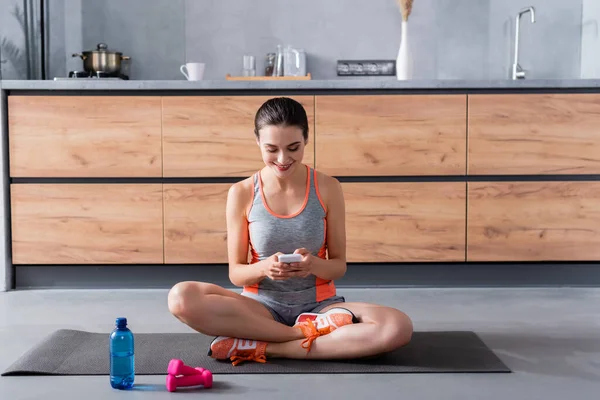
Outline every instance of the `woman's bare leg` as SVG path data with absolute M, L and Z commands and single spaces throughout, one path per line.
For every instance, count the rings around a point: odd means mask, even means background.
M 328 306 L 322 312 L 334 307 L 340 307 L 345 308 L 353 312 L 360 322 L 343 326 L 326 335 L 319 337 L 313 342 L 309 353 L 301 345 L 304 340 L 295 340 L 283 343 L 269 343 L 266 348 L 266 358 L 273 357 L 288 358 L 331 359 L 356 358 L 370 356 L 390 351 L 405 345 L 410 341 L 413 331 L 412 323 L 408 316 L 400 311 L 393 308 L 363 303 L 341 303 Z
M 197 331 L 207 335 L 216 336 L 225 336 L 271 342 L 279 342 L 294 341 L 304 337 L 301 330 L 275 321 L 267 308 L 257 301 L 213 284 L 200 282 L 180 282 L 171 289 L 168 295 L 168 306 L 171 313 L 181 321 Z

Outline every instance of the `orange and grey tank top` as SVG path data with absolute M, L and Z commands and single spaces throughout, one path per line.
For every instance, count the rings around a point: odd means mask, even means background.
M 291 253 L 300 248 L 305 248 L 311 252 L 314 257 L 326 258 L 326 209 L 319 194 L 317 178 L 315 170 L 306 165 L 307 171 L 307 176 L 304 201 L 299 210 L 289 215 L 278 215 L 270 209 L 264 195 L 260 171 L 254 174 L 254 192 L 252 204 L 248 216 L 248 226 L 252 263 L 265 259 L 278 252 L 286 254 Z M 312 274 L 304 278 L 291 278 L 287 280 L 275 281 L 267 277 L 257 284 L 244 287 L 244 291 L 268 298 L 273 301 L 283 304 L 292 305 L 308 304 L 321 301 L 336 295 L 336 289 L 333 281 L 321 279 Z

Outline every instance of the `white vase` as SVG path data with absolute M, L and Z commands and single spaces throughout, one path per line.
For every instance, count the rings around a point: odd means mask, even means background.
M 413 74 L 413 64 L 412 53 L 410 48 L 408 32 L 408 21 L 402 20 L 402 33 L 400 45 L 396 62 L 396 75 L 398 80 L 404 80 L 411 79 Z

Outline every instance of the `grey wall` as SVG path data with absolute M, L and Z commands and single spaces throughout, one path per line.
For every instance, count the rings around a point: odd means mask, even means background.
M 598 33 L 600 18 L 600 1 L 596 0 L 583 0 L 582 21 L 582 46 L 581 69 L 581 78 L 600 78 L 600 38 Z
M 93 49 L 99 41 L 132 57 L 131 79 L 183 79 L 178 66 L 187 61 L 207 62 L 206 79 L 223 79 L 227 73 L 240 74 L 242 55 L 256 55 L 258 71 L 263 71 L 265 54 L 275 49 L 278 43 L 304 48 L 308 54 L 308 69 L 315 79 L 335 79 L 336 59 L 368 58 L 395 59 L 401 35 L 401 17 L 395 0 L 303 0 L 255 0 L 251 2 L 234 0 L 52 0 L 50 14 L 50 76 L 65 76 L 69 70 L 82 68 L 81 60 L 71 58 L 71 53 Z M 527 78 L 576 78 L 597 74 L 600 67 L 597 34 L 598 0 L 417 0 L 409 21 L 409 39 L 413 49 L 416 79 L 502 79 L 508 77 L 513 55 L 514 17 L 521 8 L 532 5 L 536 8 L 537 23 L 532 25 L 527 18 L 522 21 L 521 64 L 528 72 Z M 22 43 L 18 26 L 6 9 L 20 0 L 0 0 L 0 32 Z M 5 63 L 5 78 L 16 79 L 19 75 Z
M 13 44 L 23 51 L 24 47 L 24 36 L 18 21 L 13 15 L 14 6 L 21 3 L 19 0 L 0 0 L 0 42 L 5 41 Z M 24 71 L 20 70 L 18 61 L 9 56 L 6 47 L 2 46 L 0 49 L 1 74 L 3 79 L 26 79 L 26 75 L 23 75 Z
M 117 1 L 101 2 L 84 0 L 83 25 L 91 28 L 84 33 L 84 45 L 89 48 L 101 37 L 133 55 L 135 62 L 146 63 L 154 47 L 164 50 L 162 63 L 154 69 L 133 68 L 132 77 L 142 79 L 183 79 L 178 71 L 179 64 L 186 61 L 207 62 L 206 79 L 223 79 L 227 73 L 240 74 L 242 55 L 251 53 L 257 57 L 257 69 L 263 71 L 265 54 L 275 49 L 278 43 L 304 48 L 308 54 L 308 69 L 315 79 L 336 79 L 336 59 L 369 58 L 395 59 L 399 43 L 401 24 L 400 14 L 395 0 L 341 0 L 331 1 L 257 0 L 250 2 L 215 0 L 202 1 L 186 0 L 171 2 L 164 0 L 152 0 L 152 7 L 141 7 L 141 1 L 131 1 L 117 7 Z M 507 77 L 512 63 L 514 16 L 523 6 L 534 5 L 537 9 L 538 22 L 534 25 L 522 23 L 522 66 L 530 70 L 528 76 L 532 78 L 578 78 L 581 70 L 581 0 L 566 2 L 562 0 L 421 0 L 416 2 L 409 20 L 409 38 L 413 51 L 416 79 L 479 79 Z M 139 23 L 121 25 L 118 15 L 138 18 Z M 170 21 L 162 25 L 169 34 L 156 37 L 151 33 L 160 29 L 160 21 Z
M 240 74 L 243 54 L 254 54 L 257 58 L 257 70 L 263 71 L 265 53 L 275 51 L 277 44 L 287 44 L 304 49 L 308 56 L 307 67 L 315 79 L 336 79 L 336 60 L 341 59 L 395 59 L 401 39 L 401 15 L 395 0 L 343 0 L 331 1 L 309 0 L 302 1 L 260 0 L 236 3 L 216 0 L 199 2 L 188 0 L 186 4 L 186 61 L 207 62 L 206 79 L 223 79 L 227 73 Z M 418 0 L 409 19 L 409 40 L 413 51 L 415 79 L 451 79 L 455 78 L 478 79 L 487 77 L 485 61 L 487 54 L 489 1 L 455 0 Z
M 51 0 L 52 2 L 48 10 L 48 39 L 47 37 L 49 51 L 48 60 L 48 77 L 63 75 L 66 68 L 66 59 L 67 55 L 65 47 L 67 30 L 65 5 L 68 6 L 71 14 L 76 8 L 77 0 Z
M 516 12 L 527 6 L 534 6 L 536 11 L 536 23 L 532 25 L 529 14 L 524 15 L 521 21 L 520 64 L 526 71 L 528 78 L 536 79 L 541 78 L 579 78 L 581 74 L 581 23 L 582 7 L 581 0 L 574 1 L 552 0 L 491 0 L 489 27 L 490 32 L 489 53 L 489 69 L 491 77 L 508 77 L 512 60 Z
M 82 0 L 82 50 L 94 50 L 99 42 L 107 43 L 109 49 L 120 51 L 125 55 L 132 57 L 130 75 L 132 79 L 166 80 L 184 78 L 179 71 L 179 67 L 185 58 L 185 33 L 184 0 Z
M 227 73 L 238 76 L 241 72 L 243 54 L 254 54 L 257 59 L 257 69 L 263 72 L 266 53 L 275 51 L 277 44 L 290 45 L 304 49 L 307 53 L 307 68 L 315 79 L 335 78 L 336 74 L 336 60 L 346 58 L 395 58 L 400 38 L 400 14 L 394 0 L 376 0 L 367 2 L 359 0 L 322 1 L 318 0 L 291 1 L 287 0 L 257 0 L 250 2 L 239 2 L 218 0 L 200 1 L 187 0 L 186 5 L 186 61 L 207 62 L 205 74 L 208 79 L 223 79 Z M 416 56 L 423 67 L 419 74 L 426 75 L 432 72 L 432 57 L 418 57 L 425 52 L 419 52 Z M 415 35 L 415 45 L 428 52 L 434 49 L 435 44 Z M 436 0 L 422 0 L 423 8 L 414 11 L 429 19 L 434 18 L 427 10 Z M 415 32 L 423 28 L 422 18 L 415 18 Z
M 289 0 L 256 0 L 252 2 L 240 2 L 217 0 L 202 1 L 186 0 L 182 5 L 186 12 L 180 14 L 177 2 L 161 15 L 165 18 L 177 20 L 178 16 L 183 15 L 185 53 L 182 61 L 207 62 L 206 79 L 223 79 L 227 73 L 240 74 L 242 55 L 251 54 L 257 56 L 257 70 L 263 71 L 265 54 L 275 49 L 278 43 L 304 48 L 308 55 L 308 69 L 315 79 L 335 79 L 336 59 L 369 58 L 395 59 L 401 37 L 401 17 L 395 0 L 341 0 L 333 1 L 307 0 L 300 2 Z M 523 24 L 523 67 L 530 69 L 530 78 L 577 78 L 580 72 L 580 52 L 581 0 L 565 6 L 563 0 L 508 0 L 421 0 L 416 2 L 409 20 L 409 38 L 413 51 L 416 79 L 501 79 L 507 77 L 512 60 L 512 48 L 515 13 L 524 6 L 533 5 L 538 7 L 538 22 L 533 30 Z M 174 68 L 160 71 L 158 79 L 171 79 L 174 70 L 177 79 L 182 79 L 177 62 Z M 93 18 L 100 13 L 84 13 L 84 26 L 102 25 L 111 18 L 94 24 Z M 117 46 L 126 47 L 127 30 L 118 30 L 115 39 Z M 179 55 L 180 45 L 172 42 L 168 58 Z M 152 6 L 140 19 L 151 20 L 157 12 Z M 132 11 L 127 8 L 118 10 L 125 14 Z M 178 38 L 179 30 L 168 35 Z M 153 4 L 160 4 L 162 0 L 153 0 Z M 92 0 L 84 0 L 85 5 Z

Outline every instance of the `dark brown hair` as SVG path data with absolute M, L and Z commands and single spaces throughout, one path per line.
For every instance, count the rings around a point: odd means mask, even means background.
M 258 110 L 256 114 L 254 123 L 255 127 L 254 131 L 258 140 L 259 137 L 259 131 L 266 126 L 272 125 L 277 126 L 295 126 L 301 128 L 304 141 L 307 142 L 309 130 L 307 115 L 303 106 L 298 102 L 290 98 L 284 97 L 268 99 Z

